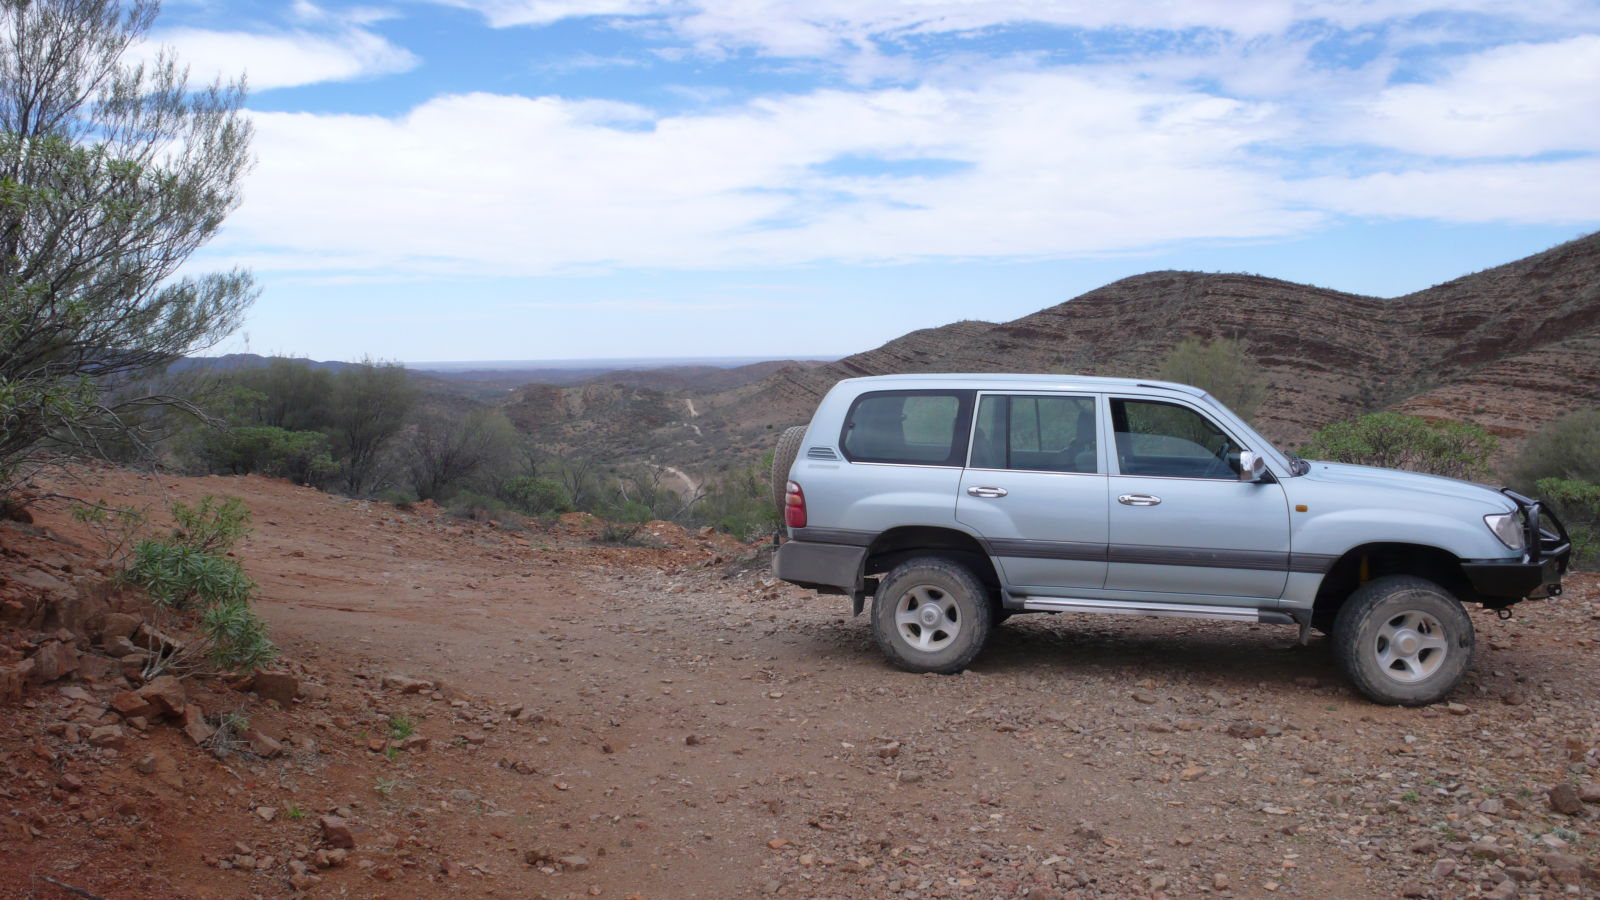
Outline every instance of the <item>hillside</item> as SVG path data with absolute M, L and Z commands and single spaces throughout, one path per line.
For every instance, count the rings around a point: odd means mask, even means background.
M 650 453 L 674 463 L 747 457 L 767 449 L 775 429 L 805 421 L 820 396 L 840 378 L 919 371 L 991 371 L 1056 372 L 1150 377 L 1172 345 L 1188 335 L 1245 339 L 1272 386 L 1257 423 L 1272 439 L 1297 444 L 1323 424 L 1384 407 L 1481 424 L 1513 443 L 1556 415 L 1600 400 L 1600 236 L 1599 232 L 1518 261 L 1393 299 L 1369 297 L 1250 275 L 1163 271 L 1126 278 L 1036 313 L 999 325 L 971 320 L 910 333 L 878 348 L 810 369 L 785 368 L 756 383 L 696 398 L 698 434 L 687 429 L 687 414 L 660 406 L 680 419 L 651 426 Z

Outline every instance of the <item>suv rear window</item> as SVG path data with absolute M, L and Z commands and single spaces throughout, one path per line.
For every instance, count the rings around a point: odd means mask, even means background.
M 913 390 L 864 393 L 853 402 L 845 421 L 840 443 L 845 455 L 850 461 L 961 467 L 966 446 L 974 393 L 970 391 Z

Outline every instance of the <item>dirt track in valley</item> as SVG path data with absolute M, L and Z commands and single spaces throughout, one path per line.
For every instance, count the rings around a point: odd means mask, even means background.
M 168 496 L 239 495 L 253 508 L 256 530 L 240 554 L 262 589 L 261 609 L 287 653 L 350 680 L 352 690 L 283 717 L 283 729 L 316 726 L 323 745 L 360 748 L 372 726 L 403 708 L 434 746 L 395 761 L 378 794 L 360 773 L 318 788 L 306 808 L 343 806 L 398 843 L 368 842 L 373 863 L 329 869 L 311 895 L 707 898 L 745 897 L 1388 896 L 1468 897 L 1513 885 L 1521 896 L 1592 895 L 1599 884 L 1552 853 L 1600 864 L 1593 803 L 1578 817 L 1551 811 L 1544 793 L 1557 781 L 1593 784 L 1600 764 L 1600 606 L 1587 576 L 1558 601 L 1524 604 L 1510 623 L 1479 612 L 1479 658 L 1455 705 L 1417 711 L 1371 706 L 1339 679 L 1323 640 L 1297 649 L 1291 628 L 1106 617 L 1019 617 L 1008 622 L 969 674 L 919 677 L 888 668 L 846 603 L 771 582 L 745 547 L 659 525 L 645 533 L 657 548 L 600 547 L 579 516 L 547 529 L 520 530 L 334 497 L 274 480 L 167 479 Z M 272 872 L 217 872 L 202 862 L 231 841 L 215 822 L 204 832 L 167 837 L 174 885 L 205 897 L 287 894 Z M 102 471 L 72 485 L 78 494 L 138 505 L 163 504 L 148 478 Z M 471 705 L 381 690 L 387 672 L 438 682 L 473 699 Z M 422 835 L 416 863 L 373 877 L 410 833 Z M 40 521 L 70 536 L 75 526 L 56 512 Z

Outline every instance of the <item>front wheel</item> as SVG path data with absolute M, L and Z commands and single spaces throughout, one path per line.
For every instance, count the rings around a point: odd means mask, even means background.
M 879 645 L 897 667 L 911 672 L 951 674 L 964 670 L 982 649 L 992 628 L 992 608 L 982 582 L 967 568 L 946 558 L 922 557 L 903 562 L 888 574 L 875 595 L 873 611 L 873 633 Z
M 1386 705 L 1422 706 L 1435 702 L 1450 693 L 1466 675 L 1474 653 L 1475 633 L 1468 613 L 1450 593 L 1433 582 L 1411 576 L 1388 576 L 1372 580 L 1358 589 L 1340 609 L 1333 628 L 1334 650 L 1341 668 L 1358 689 L 1370 699 Z

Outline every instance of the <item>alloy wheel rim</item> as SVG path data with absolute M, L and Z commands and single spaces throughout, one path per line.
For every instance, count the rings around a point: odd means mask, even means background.
M 1436 673 L 1450 654 L 1443 626 L 1439 619 L 1425 612 L 1409 610 L 1390 617 L 1379 628 L 1372 645 L 1375 661 L 1388 678 L 1401 683 L 1415 683 L 1426 679 Z
M 895 606 L 895 624 L 898 635 L 907 646 L 916 651 L 931 653 L 945 649 L 960 636 L 962 625 L 959 610 L 954 598 L 948 592 L 934 585 L 924 584 L 911 587 L 902 594 Z

